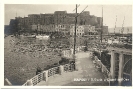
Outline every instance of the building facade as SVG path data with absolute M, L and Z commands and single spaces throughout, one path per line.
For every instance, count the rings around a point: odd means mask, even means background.
M 84 34 L 84 27 L 82 25 L 78 25 L 76 28 L 76 36 L 83 36 Z M 73 36 L 74 36 L 75 32 L 75 26 L 73 24 L 70 29 L 70 35 Z
M 21 30 L 26 29 L 24 30 L 29 30 L 33 28 L 34 28 L 35 25 L 43 25 L 42 27 L 43 27 L 45 31 L 48 28 L 52 28 L 52 29 L 47 30 L 49 31 L 54 29 L 53 28 L 55 28 L 54 30 L 57 31 L 64 31 L 65 28 L 68 28 L 65 30 L 69 30 L 71 29 L 67 29 L 70 27 L 66 25 L 68 25 L 75 24 L 75 20 L 76 14 L 74 13 L 67 13 L 67 11 L 55 11 L 54 13 L 42 14 L 43 13 L 37 14 L 30 14 L 26 17 L 16 17 L 15 19 L 17 22 L 18 29 Z M 91 16 L 89 11 L 84 11 L 84 12 L 79 15 L 78 14 L 77 21 L 77 25 L 89 25 L 97 27 L 95 28 L 99 28 L 101 27 L 101 23 L 102 19 L 101 17 L 97 17 L 93 15 L 92 14 Z M 66 24 L 65 25 L 65 26 L 62 25 Z M 46 26 L 46 25 L 50 25 L 48 26 Z M 45 24 L 45 26 L 44 28 L 44 26 Z M 52 25 L 53 27 L 51 27 Z M 39 30 L 38 28 L 37 30 Z M 76 31 L 78 32 L 80 31 Z M 81 33 L 77 33 L 79 34 Z
M 84 27 L 84 35 L 96 35 L 98 33 L 95 28 L 95 26 L 87 25 L 82 26 Z

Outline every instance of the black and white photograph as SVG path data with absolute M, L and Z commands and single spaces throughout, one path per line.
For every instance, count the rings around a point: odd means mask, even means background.
M 4 82 L 4 86 L 132 86 L 132 5 L 126 5 L 114 4 L 109 5 L 99 4 L 88 4 L 90 3 L 82 4 L 77 4 L 4 4 Z

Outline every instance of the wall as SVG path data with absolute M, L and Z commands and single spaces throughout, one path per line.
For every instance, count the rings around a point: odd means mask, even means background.
M 37 29 L 37 25 L 31 25 L 31 27 L 32 31 L 38 30 Z
M 67 12 L 65 11 L 55 11 L 54 14 L 54 24 L 59 24 L 63 23 L 64 25 L 65 21 Z

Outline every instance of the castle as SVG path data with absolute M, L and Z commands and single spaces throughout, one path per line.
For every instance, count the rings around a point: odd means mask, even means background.
M 75 20 L 76 14 L 74 13 L 67 13 L 67 11 L 55 11 L 54 13 L 44 14 L 29 14 L 28 17 L 15 17 L 15 19 L 11 19 L 10 21 L 10 25 L 12 29 L 13 30 L 17 29 L 17 32 L 19 28 L 19 30 L 36 31 L 34 30 L 49 32 L 59 31 L 70 32 L 71 27 L 75 24 Z M 92 26 L 96 29 L 101 29 L 102 23 L 102 17 L 97 17 L 93 15 L 92 14 L 91 16 L 89 11 L 84 11 L 84 12 L 80 14 L 81 13 L 76 13 L 78 14 L 77 19 L 77 25 L 81 26 L 85 25 L 83 26 L 89 25 L 87 26 Z M 106 32 L 108 28 L 106 25 Z

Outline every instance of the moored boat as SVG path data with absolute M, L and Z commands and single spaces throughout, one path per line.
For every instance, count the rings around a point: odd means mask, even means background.
M 20 37 L 26 38 L 24 37 L 29 38 L 35 38 L 37 36 L 35 35 L 20 35 Z
M 49 39 L 49 35 L 36 35 L 36 38 L 41 39 Z

